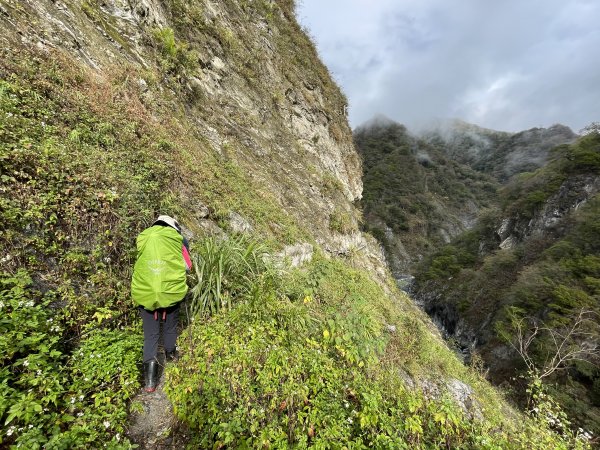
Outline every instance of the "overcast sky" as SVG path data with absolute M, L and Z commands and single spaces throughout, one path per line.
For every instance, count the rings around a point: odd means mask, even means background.
M 350 100 L 350 124 L 355 127 L 379 112 L 410 127 L 416 127 L 434 118 L 459 118 L 478 125 L 502 131 L 515 131 L 561 123 L 569 126 L 576 132 L 593 121 L 600 121 L 600 0 L 297 0 L 298 18 L 311 34 L 325 63 Z

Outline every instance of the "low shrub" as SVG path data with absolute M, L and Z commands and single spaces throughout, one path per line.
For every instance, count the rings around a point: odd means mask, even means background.
M 137 362 L 142 341 L 140 328 L 124 330 L 92 330 L 72 353 L 63 338 L 66 327 L 65 314 L 48 299 L 32 288 L 32 280 L 26 271 L 19 271 L 15 276 L 3 274 L 0 287 L 0 309 L 2 316 L 0 323 L 0 351 L 2 366 L 0 370 L 0 419 L 3 424 L 0 434 L 0 443 L 31 449 L 87 448 L 102 439 L 112 448 L 132 448 L 124 436 L 124 426 L 128 411 L 128 401 L 139 388 Z
M 243 236 L 239 236 L 226 239 L 206 238 L 193 248 L 193 271 L 191 297 L 191 310 L 194 315 L 203 314 L 215 314 L 224 308 L 229 310 L 237 298 L 249 293 L 252 287 L 251 280 L 269 270 L 265 257 L 265 249 L 257 241 L 251 240 Z
M 350 268 L 341 260 L 327 260 L 317 256 L 307 267 L 265 279 L 264 274 L 249 275 L 246 281 L 251 288 L 240 294 L 233 306 L 209 317 L 203 323 L 193 322 L 180 338 L 182 357 L 178 364 L 167 368 L 166 391 L 173 404 L 175 413 L 190 429 L 191 445 L 201 448 L 429 448 L 568 448 L 565 440 L 530 419 L 515 427 L 511 423 L 498 428 L 497 419 L 477 421 L 469 418 L 449 396 L 427 397 L 412 387 L 407 387 L 397 364 L 385 356 L 389 338 L 383 331 L 385 310 L 382 290 L 363 273 Z M 407 329 L 400 332 L 403 336 L 414 334 L 414 330 Z M 491 417 L 499 411 L 490 411 Z

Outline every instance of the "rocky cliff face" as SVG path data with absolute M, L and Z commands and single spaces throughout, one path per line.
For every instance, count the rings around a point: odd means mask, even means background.
M 248 175 L 269 190 L 275 203 L 297 221 L 312 229 L 314 238 L 335 253 L 344 253 L 353 245 L 365 244 L 357 234 L 357 214 L 351 203 L 360 198 L 362 190 L 360 161 L 354 150 L 345 115 L 346 100 L 329 78 L 325 67 L 320 63 L 304 66 L 308 59 L 318 61 L 313 46 L 299 30 L 289 6 L 266 2 L 245 5 L 234 2 L 161 2 L 152 0 L 103 2 L 33 1 L 15 2 L 4 0 L 0 4 L 1 38 L 4 46 L 45 53 L 59 51 L 85 64 L 99 77 L 104 77 L 117 66 L 135 67 L 141 103 L 150 110 L 158 103 L 164 88 L 144 70 L 158 68 L 170 81 L 167 87 L 176 98 L 185 98 L 184 103 L 171 107 L 188 109 L 189 132 L 200 139 L 203 149 L 241 166 Z M 341 218 L 344 227 L 329 226 L 331 216 Z M 193 27 L 207 31 L 198 34 Z
M 519 214 L 503 218 L 496 231 L 496 236 L 499 241 L 498 248 L 503 249 L 510 249 L 526 240 L 553 235 L 558 236 L 564 234 L 569 216 L 577 210 L 600 191 L 600 177 L 593 175 L 583 174 L 570 178 L 562 183 L 557 191 L 543 203 L 542 207 L 534 213 L 533 218 L 523 217 Z

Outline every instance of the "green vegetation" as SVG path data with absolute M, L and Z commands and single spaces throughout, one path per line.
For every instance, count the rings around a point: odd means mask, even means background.
M 2 359 L 0 419 L 4 425 L 0 438 L 5 445 L 16 444 L 28 448 L 81 448 L 100 439 L 110 443 L 115 448 L 129 446 L 123 434 L 129 399 L 138 387 L 137 353 L 140 345 L 140 331 L 130 315 L 119 315 L 130 309 L 128 280 L 135 250 L 132 236 L 162 208 L 176 211 L 167 188 L 168 174 L 175 171 L 161 134 L 152 130 L 150 122 L 132 102 L 122 100 L 59 57 L 49 61 L 4 54 L 0 67 L 0 150 L 2 190 L 0 201 L 0 252 L 3 256 L 0 299 L 3 318 L 0 325 Z M 118 315 L 122 331 L 91 330 L 100 321 Z
M 600 134 L 590 133 L 571 145 L 557 147 L 552 153 L 553 160 L 543 169 L 517 177 L 501 193 L 502 210 L 490 215 L 475 229 L 433 255 L 422 267 L 417 277 L 419 285 L 426 291 L 444 286 L 444 301 L 457 306 L 468 320 L 478 323 L 483 314 L 494 314 L 492 325 L 505 339 L 518 334 L 512 325 L 515 311 L 520 320 L 528 320 L 528 329 L 522 329 L 523 333 L 538 329 L 528 353 L 532 363 L 531 369 L 543 370 L 553 354 L 557 337 L 552 333 L 567 330 L 576 322 L 581 311 L 593 314 L 600 313 L 600 227 L 600 198 L 594 193 L 577 208 L 573 208 L 600 173 Z M 596 357 L 590 352 L 579 361 L 568 361 L 544 380 L 548 391 L 559 403 L 574 423 L 597 434 L 600 412 L 597 390 L 599 373 Z M 503 218 L 511 218 L 521 234 L 531 219 L 540 216 L 548 201 L 565 216 L 557 226 L 522 236 L 516 247 L 500 250 L 494 234 Z M 568 343 L 571 348 L 596 342 L 600 338 L 597 327 L 586 330 L 585 339 Z M 490 336 L 488 346 L 482 351 L 489 358 L 494 347 L 504 345 L 496 337 Z M 513 369 L 520 368 L 524 362 L 516 354 L 512 364 Z
M 377 124 L 358 129 L 354 136 L 356 145 L 362 157 L 364 173 L 363 179 L 364 189 L 362 204 L 365 217 L 365 228 L 381 242 L 389 255 L 394 254 L 393 243 L 386 236 L 385 229 L 389 228 L 396 236 L 400 237 L 407 252 L 417 260 L 417 255 L 427 254 L 433 249 L 443 245 L 447 229 L 465 230 L 464 217 L 472 217 L 479 209 L 491 206 L 495 202 L 494 198 L 498 185 L 493 179 L 447 157 L 444 153 L 443 143 L 429 143 L 410 136 L 403 125 L 391 123 Z
M 349 212 L 338 210 L 334 210 L 330 215 L 329 226 L 330 230 L 343 234 L 348 234 L 355 230 L 355 227 L 351 216 Z
M 225 21 L 206 20 L 203 2 L 164 1 L 168 16 L 183 11 L 170 28 L 150 31 L 143 43 L 158 51 L 143 55 L 148 67 L 142 70 L 123 63 L 92 72 L 61 52 L 38 53 L 7 45 L 0 50 L 0 252 L 3 266 L 0 276 L 0 346 L 2 366 L 0 370 L 0 446 L 9 448 L 88 449 L 102 444 L 114 449 L 133 448 L 125 435 L 131 399 L 138 391 L 141 330 L 128 293 L 137 235 L 160 213 L 175 214 L 195 237 L 196 266 L 195 319 L 181 338 L 182 360 L 168 369 L 168 390 L 178 416 L 191 430 L 192 444 L 238 447 L 332 446 L 407 448 L 549 448 L 585 447 L 568 434 L 558 436 L 543 422 L 516 414 L 478 374 L 462 366 L 409 301 L 393 285 L 374 282 L 373 274 L 351 267 L 351 260 L 327 259 L 315 243 L 328 229 L 328 210 L 304 212 L 313 208 L 310 197 L 298 201 L 293 178 L 281 180 L 281 168 L 300 152 L 284 116 L 251 116 L 221 89 L 218 102 L 190 87 L 191 75 L 212 63 L 201 50 L 221 58 L 235 87 L 247 95 L 251 105 L 271 104 L 271 87 L 258 81 L 270 70 L 280 71 L 287 80 L 278 87 L 287 106 L 287 82 L 309 102 L 328 101 L 329 132 L 338 142 L 349 143 L 350 135 L 344 115 L 345 98 L 316 57 L 316 50 L 292 17 L 293 2 L 223 2 Z M 274 253 L 286 244 L 309 241 L 317 248 L 311 264 L 287 272 L 263 259 L 263 246 Z M 321 182 L 335 211 L 344 211 L 333 226 L 343 232 L 356 218 L 334 178 L 303 175 L 304 160 L 296 161 L 301 183 Z M 254 241 L 205 239 L 208 234 L 227 234 L 232 211 L 240 214 L 251 223 Z M 472 386 L 475 420 L 458 406 L 444 387 L 453 377 Z M 99 25 L 105 13 L 92 0 L 81 4 L 85 15 Z M 265 48 L 255 41 L 271 38 L 274 66 L 263 67 Z M 249 38 L 247 24 L 262 24 L 255 40 Z M 435 387 L 436 393 L 426 394 L 412 384 Z M 269 139 L 278 139 L 277 152 L 270 152 Z
M 194 315 L 207 313 L 214 314 L 219 312 L 223 309 L 230 309 L 237 298 L 246 294 L 252 289 L 250 279 L 257 277 L 267 271 L 266 256 L 266 249 L 254 241 L 249 241 L 245 236 L 238 236 L 219 241 L 214 238 L 206 238 L 198 245 L 194 246 L 194 275 L 191 302 L 191 310 Z
M 194 171 L 198 172 L 198 179 L 191 179 L 190 183 L 195 185 L 196 189 L 202 192 L 202 196 L 213 209 L 213 217 L 226 227 L 230 211 L 234 211 L 250 219 L 257 235 L 265 236 L 269 241 L 267 245 L 271 248 L 299 241 L 311 239 L 306 231 L 301 229 L 291 215 L 277 203 L 271 191 L 259 181 L 252 180 L 248 173 L 244 173 L 243 169 L 225 158 L 207 154 L 203 159 L 201 165 L 194 167 Z
M 161 55 L 160 62 L 161 67 L 164 72 L 169 75 L 184 75 L 188 72 L 192 72 L 198 68 L 198 54 L 194 51 L 189 49 L 187 45 L 176 40 L 173 29 L 168 28 L 154 30 L 154 36 Z
M 117 331 L 95 330 L 92 321 L 82 330 L 84 335 L 75 351 L 70 351 L 63 339 L 64 333 L 69 333 L 70 327 L 65 317 L 67 311 L 56 309 L 55 292 L 48 291 L 44 294 L 32 287 L 33 281 L 25 270 L 20 270 L 13 276 L 3 272 L 0 287 L 0 309 L 2 316 L 0 323 L 0 347 L 2 367 L 0 371 L 0 416 L 3 425 L 0 441 L 4 445 L 15 444 L 24 448 L 84 448 L 96 444 L 100 438 L 114 448 L 130 448 L 124 434 L 129 400 L 139 389 L 138 351 L 142 343 L 140 327 L 128 327 Z M 111 311 L 103 308 L 103 313 L 110 316 Z M 102 318 L 102 313 L 97 312 L 96 318 Z M 68 310 L 74 313 L 72 305 Z
M 350 268 L 341 261 L 318 258 L 307 266 L 279 276 L 276 271 L 247 272 L 245 292 L 223 292 L 222 299 L 232 308 L 192 323 L 182 337 L 184 359 L 168 369 L 168 392 L 178 416 L 189 427 L 192 437 L 191 445 L 200 447 L 271 448 L 325 448 L 341 446 L 365 448 L 566 448 L 569 440 L 575 449 L 586 445 L 565 433 L 566 441 L 550 432 L 550 428 L 531 417 L 519 425 L 505 423 L 502 432 L 498 427 L 501 417 L 496 405 L 491 407 L 486 421 L 473 421 L 446 394 L 433 399 L 409 387 L 397 364 L 404 361 L 410 366 L 438 370 L 454 373 L 466 371 L 445 356 L 443 346 L 426 337 L 418 322 L 406 323 L 406 315 L 386 301 L 382 289 L 363 273 Z M 227 252 L 226 266 L 245 266 L 248 255 Z M 208 253 L 222 256 L 230 244 L 224 241 L 210 246 Z M 382 331 L 385 321 L 398 323 L 400 337 Z M 489 401 L 496 395 L 488 391 Z M 261 255 L 255 251 L 253 259 Z

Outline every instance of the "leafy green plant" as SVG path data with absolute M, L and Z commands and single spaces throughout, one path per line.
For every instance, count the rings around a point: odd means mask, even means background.
M 253 280 L 269 269 L 264 247 L 257 242 L 241 235 L 226 239 L 206 238 L 193 248 L 194 270 L 193 286 L 191 290 L 191 308 L 194 315 L 206 313 L 214 314 L 223 309 L 230 309 L 235 301 L 249 292 L 252 288 Z
M 200 324 L 193 322 L 180 341 L 183 357 L 177 365 L 168 367 L 166 389 L 177 416 L 189 427 L 192 445 L 200 447 L 271 448 L 325 448 L 341 446 L 352 448 L 566 448 L 567 440 L 527 419 L 523 421 L 522 428 L 499 427 L 492 421 L 471 421 L 449 396 L 431 398 L 406 385 L 395 364 L 386 356 L 388 340 L 381 330 L 385 307 L 378 301 L 384 293 L 364 274 L 348 267 L 344 262 L 317 257 L 307 266 L 265 284 L 254 279 L 252 290 L 241 292 L 237 302 L 227 309 L 223 308 Z M 406 336 L 415 334 L 416 329 L 407 325 Z M 406 347 L 407 338 L 400 337 Z M 430 341 L 423 346 L 432 347 Z
M 187 45 L 177 40 L 174 33 L 173 29 L 167 28 L 154 29 L 153 36 L 159 48 L 161 55 L 160 62 L 163 70 L 170 75 L 184 75 L 189 72 L 194 71 L 198 66 L 198 56 L 196 52 L 189 49 Z
M 124 423 L 128 410 L 127 403 L 139 387 L 137 362 L 141 343 L 141 332 L 138 328 L 121 331 L 99 330 L 89 335 L 73 353 L 65 348 L 62 336 L 66 328 L 65 311 L 57 310 L 51 299 L 32 289 L 31 277 L 23 270 L 12 276 L 4 273 L 0 279 L 0 309 L 2 316 L 0 323 L 0 347 L 2 366 L 0 370 L 0 420 L 4 425 L 0 434 L 0 443 L 28 448 L 84 448 L 100 438 L 109 441 L 112 448 L 130 448 L 130 444 L 124 436 Z
M 354 229 L 354 227 L 351 215 L 348 212 L 337 209 L 330 214 L 329 221 L 329 226 L 330 230 L 343 234 L 351 233 Z

